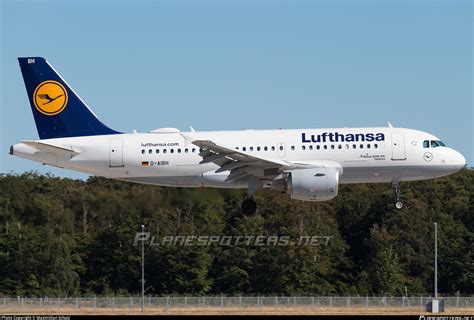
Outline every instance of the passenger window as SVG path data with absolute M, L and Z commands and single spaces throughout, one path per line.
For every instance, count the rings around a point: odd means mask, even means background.
M 275 147 L 273 146 L 271 146 L 271 150 L 274 151 L 275 151 Z
M 192 148 L 192 149 L 193 154 L 196 150 L 195 148 Z
M 374 146 L 374 148 L 378 148 L 378 144 L 375 143 Z
M 302 150 L 306 150 L 306 148 L 303 144 L 302 149 Z
M 356 149 L 356 144 L 354 144 L 352 145 L 353 149 Z
M 143 148 L 141 151 L 142 154 L 145 154 L 145 150 Z
M 184 152 L 187 153 L 188 153 L 188 148 L 185 148 Z
M 159 149 L 156 149 L 155 153 L 156 151 L 157 155 L 159 153 Z
M 362 144 L 360 144 L 360 148 L 362 149 L 364 145 Z
M 264 148 L 264 151 L 268 151 L 268 147 L 266 145 Z
M 318 145 L 316 146 L 317 150 L 320 150 L 320 145 Z
M 331 149 L 335 149 L 335 146 L 333 145 L 331 145 Z
M 250 148 L 249 146 L 249 151 L 253 151 L 253 146 L 251 146 Z
M 167 149 L 163 149 L 163 153 L 167 153 Z
M 309 147 L 310 150 L 313 150 L 313 146 L 311 144 Z
M 279 149 L 281 151 L 283 151 L 283 146 L 280 146 Z
M 424 141 L 423 142 L 423 147 L 425 148 L 429 148 L 429 142 L 430 141 L 426 140 Z
M 181 149 L 179 147 L 177 150 L 178 153 L 181 153 Z
M 295 146 L 291 146 L 291 150 L 295 150 Z
M 342 145 L 340 143 L 338 146 L 338 149 L 342 149 Z
M 149 149 L 149 154 L 153 153 L 152 152 L 152 149 Z
M 369 144 L 367 144 L 367 148 L 371 148 L 371 145 Z
M 257 148 L 257 151 L 260 151 L 261 149 L 259 145 Z
M 235 147 L 236 150 L 239 150 L 239 147 Z
M 243 147 L 242 150 L 245 151 L 246 151 L 246 147 Z
M 170 153 L 174 153 L 174 149 L 170 149 Z
M 345 144 L 345 148 L 348 149 L 349 149 L 349 144 Z
M 327 149 L 327 145 L 324 145 L 324 149 L 326 150 Z

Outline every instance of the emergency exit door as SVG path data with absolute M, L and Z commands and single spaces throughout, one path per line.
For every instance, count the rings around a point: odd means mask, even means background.
M 123 141 L 121 140 L 112 140 L 110 141 L 109 154 L 109 166 L 112 167 L 122 167 L 124 166 L 123 161 Z

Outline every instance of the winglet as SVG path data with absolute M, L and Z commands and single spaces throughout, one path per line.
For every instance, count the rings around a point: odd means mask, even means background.
M 186 143 L 191 143 L 196 140 L 196 139 L 188 135 L 184 134 L 181 132 L 180 131 L 180 135 L 184 138 Z

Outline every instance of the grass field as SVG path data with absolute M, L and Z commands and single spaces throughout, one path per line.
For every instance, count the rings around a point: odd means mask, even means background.
M 21 308 L 15 307 L 6 307 L 0 308 L 0 314 L 9 315 L 17 314 L 28 315 L 112 315 L 138 315 L 142 314 L 149 315 L 419 315 L 423 314 L 428 315 L 434 315 L 426 312 L 421 312 L 419 307 L 415 308 L 380 308 L 374 307 L 334 308 L 294 307 L 230 307 L 208 307 L 164 308 L 145 308 L 144 313 L 142 313 L 140 308 L 81 308 L 73 308 L 25 307 Z M 443 313 L 437 315 L 474 315 L 474 308 L 452 308 Z

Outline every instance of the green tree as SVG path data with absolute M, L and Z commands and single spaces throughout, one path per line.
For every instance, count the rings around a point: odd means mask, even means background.
M 368 262 L 367 269 L 371 275 L 371 281 L 372 291 L 377 294 L 391 295 L 402 294 L 405 281 L 403 270 L 400 264 L 396 253 L 393 246 L 393 237 L 389 234 L 385 228 L 379 228 L 376 224 L 371 230 L 371 237 L 369 241 L 369 246 L 371 249 L 371 257 Z

